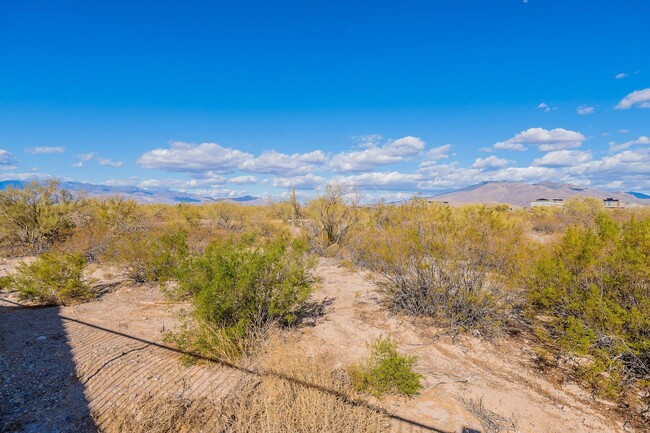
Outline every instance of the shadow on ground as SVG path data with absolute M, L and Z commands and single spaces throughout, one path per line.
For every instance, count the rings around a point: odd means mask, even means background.
M 83 385 L 79 382 L 75 373 L 75 365 L 62 321 L 59 315 L 59 308 L 23 309 L 0 300 L 0 433 L 11 432 L 48 433 L 52 432 L 63 433 L 88 433 L 98 431 L 90 415 L 88 404 L 83 392 Z

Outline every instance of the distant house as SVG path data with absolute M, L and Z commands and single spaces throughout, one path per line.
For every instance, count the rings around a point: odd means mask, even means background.
M 543 198 L 539 198 L 536 200 L 531 202 L 530 205 L 532 207 L 562 207 L 564 203 L 562 199 L 557 198 L 551 199 Z
M 603 199 L 603 203 L 606 208 L 626 208 L 628 205 L 628 203 L 620 201 L 621 200 L 617 199 L 609 197 L 610 198 Z
M 443 201 L 431 199 L 427 199 L 426 202 L 429 204 L 443 205 L 447 205 L 450 203 L 447 201 Z

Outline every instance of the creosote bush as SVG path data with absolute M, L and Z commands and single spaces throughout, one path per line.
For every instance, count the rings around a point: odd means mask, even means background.
M 561 241 L 552 252 L 538 261 L 530 282 L 529 312 L 537 333 L 546 348 L 559 356 L 573 358 L 576 373 L 598 394 L 609 397 L 623 396 L 644 398 L 646 407 L 650 404 L 650 217 L 640 220 L 634 217 L 623 223 L 617 223 L 608 213 L 600 212 L 595 217 L 594 227 L 574 226 L 569 228 Z M 638 390 L 646 388 L 645 395 Z
M 83 279 L 83 273 L 86 263 L 85 258 L 78 254 L 67 254 L 45 253 L 31 263 L 22 263 L 18 268 L 16 274 L 10 279 L 10 287 L 18 293 L 21 299 L 45 304 L 60 305 L 89 300 L 93 295 L 91 288 Z
M 288 325 L 295 322 L 302 306 L 311 292 L 313 280 L 310 271 L 315 262 L 306 254 L 307 244 L 301 240 L 291 240 L 285 237 L 272 240 L 259 246 L 253 236 L 239 241 L 230 241 L 214 243 L 201 255 L 188 258 L 178 270 L 178 285 L 173 294 L 180 297 L 189 298 L 193 305 L 193 320 L 185 332 L 176 336 L 177 342 L 190 346 L 197 350 L 215 352 L 220 355 L 235 358 L 245 352 L 249 341 L 261 335 L 271 324 Z
M 58 182 L 54 181 L 44 183 L 32 182 L 21 189 L 10 187 L 0 193 L 0 240 L 7 247 L 32 254 L 41 252 L 50 248 L 53 243 L 61 241 L 71 234 L 79 211 L 83 204 L 83 200 L 75 197 L 67 191 L 59 188 Z
M 138 231 L 121 236 L 115 238 L 105 255 L 107 260 L 123 267 L 129 279 L 137 283 L 156 282 L 164 282 L 175 276 L 177 269 L 188 254 L 186 241 L 188 233 L 184 230 L 176 227 L 163 227 L 156 230 L 151 229 Z
M 429 204 L 421 200 L 415 200 L 403 206 L 376 209 L 378 218 L 366 225 L 365 231 L 349 248 L 354 261 L 376 272 L 378 283 L 393 310 L 416 316 L 430 317 L 453 330 L 476 330 L 486 334 L 498 332 L 507 318 L 509 297 L 513 295 L 507 280 L 520 268 L 516 258 L 521 240 L 521 229 L 506 218 L 507 211 L 485 207 L 470 207 L 459 209 Z
M 355 205 L 346 202 L 347 193 L 340 185 L 328 184 L 324 193 L 308 203 L 305 213 L 307 219 L 303 222 L 308 233 L 312 248 L 320 254 L 325 254 L 329 247 L 345 244 L 359 219 L 359 211 Z
M 422 376 L 412 370 L 417 360 L 417 356 L 406 356 L 398 353 L 396 341 L 388 337 L 380 337 L 372 344 L 371 353 L 368 359 L 349 367 L 348 371 L 354 387 L 357 391 L 371 394 L 376 397 L 380 397 L 390 394 L 397 394 L 410 397 L 414 395 L 422 388 L 421 381 Z

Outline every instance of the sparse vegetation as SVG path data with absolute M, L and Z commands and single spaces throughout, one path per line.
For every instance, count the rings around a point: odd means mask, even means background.
M 91 298 L 93 294 L 88 284 L 83 280 L 83 271 L 86 264 L 85 258 L 78 254 L 68 254 L 46 253 L 31 263 L 24 263 L 19 266 L 16 273 L 10 280 L 10 287 L 18 293 L 21 299 L 32 301 L 44 304 L 59 305 L 83 301 Z
M 371 394 L 376 397 L 380 397 L 390 394 L 397 394 L 410 397 L 414 395 L 422 388 L 421 381 L 422 376 L 412 371 L 418 357 L 401 355 L 397 350 L 397 342 L 389 337 L 380 337 L 372 344 L 370 358 L 353 365 L 348 369 L 354 387 L 357 391 Z
M 258 378 L 251 377 L 234 390 L 224 401 L 212 401 L 206 398 L 194 400 L 172 396 L 145 395 L 137 402 L 138 414 L 116 413 L 109 432 L 164 433 L 175 431 L 194 433 L 205 431 L 218 431 L 226 433 L 301 433 L 324 432 L 349 433 L 380 433 L 389 431 L 389 424 L 385 416 L 360 405 L 352 405 L 343 400 L 342 395 L 352 395 L 354 391 L 341 373 L 333 368 L 333 357 L 325 355 L 306 356 L 299 346 L 292 344 L 279 344 L 275 341 L 263 355 L 259 363 L 262 370 L 268 373 Z

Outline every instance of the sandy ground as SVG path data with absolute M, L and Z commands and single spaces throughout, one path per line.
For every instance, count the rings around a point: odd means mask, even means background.
M 95 271 L 93 275 L 108 291 L 94 302 L 62 308 L 20 309 L 6 301 L 0 303 L 0 432 L 91 432 L 106 426 L 115 410 L 134 410 L 133 401 L 144 394 L 161 392 L 192 397 L 225 395 L 243 376 L 242 372 L 221 366 L 183 365 L 178 354 L 117 334 L 122 333 L 155 342 L 163 342 L 164 332 L 178 325 L 176 317 L 177 306 L 166 303 L 158 287 L 123 284 L 111 272 Z M 560 385 L 536 372 L 530 363 L 530 353 L 508 340 L 494 346 L 469 337 L 453 342 L 446 338 L 432 339 L 435 330 L 423 328 L 387 312 L 381 307 L 375 287 L 362 272 L 352 273 L 336 265 L 335 261 L 323 259 L 315 272 L 323 279 L 313 297 L 326 305 L 325 314 L 312 326 L 294 330 L 314 351 L 335 352 L 341 367 L 368 354 L 368 345 L 380 335 L 391 335 L 399 341 L 402 350 L 419 356 L 417 370 L 425 376 L 426 389 L 413 399 L 391 399 L 378 403 L 400 416 L 431 427 L 427 430 L 404 422 L 394 422 L 395 432 L 437 431 L 450 432 L 625 432 L 611 408 L 595 402 L 575 385 Z M 16 263 L 0 263 L 0 276 Z M 119 332 L 108 332 L 96 326 Z
M 465 337 L 452 342 L 450 337 L 432 338 L 436 330 L 413 325 L 407 318 L 400 318 L 382 309 L 376 287 L 363 272 L 350 272 L 336 265 L 334 260 L 323 259 L 316 272 L 322 278 L 321 287 L 316 293 L 316 299 L 329 301 L 325 319 L 315 327 L 305 331 L 305 337 L 311 340 L 317 350 L 336 351 L 342 365 L 353 361 L 367 354 L 369 344 L 381 335 L 390 335 L 399 340 L 401 351 L 419 356 L 418 371 L 425 376 L 425 390 L 418 396 L 407 401 L 394 399 L 388 407 L 398 414 L 442 430 L 456 432 L 466 428 L 483 431 L 540 432 L 625 432 L 612 408 L 593 401 L 590 396 L 574 384 L 560 385 L 542 376 L 534 370 L 530 352 L 514 342 L 505 340 L 496 345 L 483 342 L 476 338 Z M 402 431 L 421 431 L 407 426 L 401 426 Z M 489 417 L 498 424 L 490 426 Z

